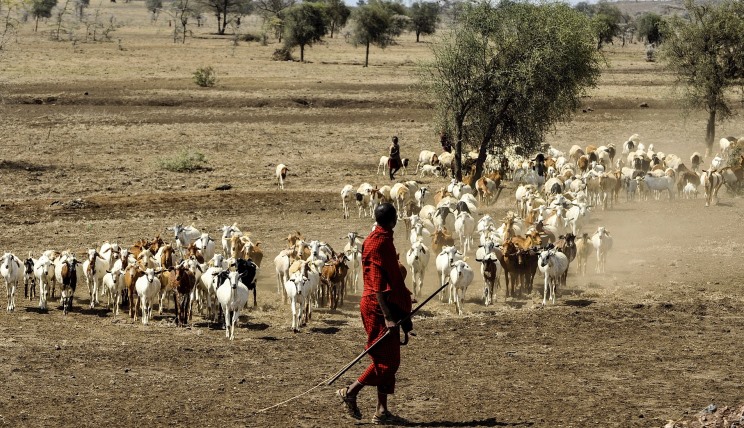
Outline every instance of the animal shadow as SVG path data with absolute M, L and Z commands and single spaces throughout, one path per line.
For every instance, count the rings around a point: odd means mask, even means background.
M 262 331 L 267 329 L 271 326 L 265 323 L 261 323 L 251 324 L 247 323 L 245 327 L 246 329 L 254 331 Z
M 564 300 L 564 305 L 574 307 L 585 307 L 595 303 L 595 301 L 586 299 L 575 299 L 571 300 Z
M 487 418 L 487 419 L 464 421 L 442 421 L 420 422 L 409 422 L 406 426 L 429 427 L 529 427 L 534 425 L 534 422 L 507 422 L 497 421 L 496 418 Z
M 46 314 L 49 312 L 48 309 L 41 309 L 37 307 L 26 307 L 25 310 L 26 312 L 30 312 L 40 314 Z
M 309 331 L 314 332 L 325 334 L 334 334 L 340 331 L 340 329 L 336 327 L 327 327 L 323 328 L 319 327 L 312 327 Z
M 94 308 L 90 308 L 87 306 L 83 307 L 78 311 L 82 314 L 87 315 L 95 315 L 99 317 L 104 318 L 109 317 L 109 313 L 111 312 L 108 308 L 102 307 Z
M 332 320 L 326 319 L 322 321 L 322 322 L 328 325 L 335 326 L 340 326 L 347 325 L 348 323 L 348 321 L 344 320 Z

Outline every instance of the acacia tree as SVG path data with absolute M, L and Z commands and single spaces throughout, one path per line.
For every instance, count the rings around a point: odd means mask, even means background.
M 404 18 L 397 8 L 402 6 L 393 3 L 378 1 L 373 1 L 368 4 L 359 6 L 355 11 L 353 18 L 354 22 L 353 43 L 355 46 L 364 45 L 366 50 L 364 67 L 368 66 L 369 51 L 370 45 L 375 45 L 383 49 L 391 45 L 395 42 L 395 38 L 400 35 L 405 25 Z
M 217 33 L 220 35 L 224 35 L 229 24 L 230 24 L 239 18 L 250 14 L 253 6 L 251 0 L 200 0 L 202 7 L 215 15 L 217 19 Z
M 57 4 L 57 0 L 33 0 L 31 3 L 31 15 L 35 18 L 35 23 L 34 32 L 38 31 L 38 23 L 40 18 L 50 18 L 52 15 L 52 11 Z
M 727 90 L 737 84 L 744 91 L 744 52 L 741 48 L 744 44 L 744 3 L 738 0 L 727 0 L 717 4 L 711 3 L 697 4 L 692 0 L 685 0 L 685 6 L 689 14 L 689 20 L 674 18 L 663 29 L 664 43 L 662 47 L 662 56 L 671 70 L 677 74 L 678 81 L 685 90 L 685 98 L 690 108 L 704 108 L 708 114 L 706 130 L 706 146 L 709 155 L 715 138 L 715 130 L 716 122 L 724 121 L 733 115 L 730 102 L 726 97 Z
M 652 43 L 658 45 L 662 39 L 661 29 L 662 21 L 662 17 L 656 13 L 648 12 L 641 16 L 638 20 L 638 30 L 639 36 L 645 38 L 648 43 Z
M 330 33 L 330 37 L 333 38 L 335 32 L 338 31 L 346 25 L 351 14 L 351 10 L 346 5 L 343 0 L 325 0 L 326 8 L 326 12 L 328 19 Z
M 410 26 L 412 31 L 414 31 L 416 35 L 416 42 L 418 43 L 421 34 L 426 35 L 434 34 L 436 30 L 436 26 L 439 21 L 440 6 L 436 2 L 416 2 L 411 7 L 409 13 L 411 20 Z
M 518 153 L 527 154 L 540 147 L 544 135 L 558 122 L 568 120 L 580 104 L 580 98 L 586 88 L 595 86 L 600 73 L 600 60 L 588 18 L 564 4 L 552 3 L 538 5 L 503 1 L 495 6 L 487 2 L 469 6 L 441 41 L 432 46 L 434 60 L 420 68 L 421 80 L 432 96 L 437 107 L 440 128 L 453 129 L 455 140 L 455 175 L 462 180 L 462 154 L 465 145 L 479 150 L 474 179 L 480 178 L 488 151 L 501 152 L 508 146 L 515 146 Z
M 312 3 L 308 2 L 295 5 L 285 10 L 283 14 L 284 18 L 284 44 L 286 48 L 291 49 L 296 46 L 300 46 L 300 60 L 304 63 L 304 52 L 305 46 L 312 46 L 313 43 L 322 41 L 323 36 L 327 33 L 328 21 L 325 11 L 325 5 L 321 3 Z

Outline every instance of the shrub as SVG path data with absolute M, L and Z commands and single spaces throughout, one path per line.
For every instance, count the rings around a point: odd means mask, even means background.
M 206 165 L 207 161 L 203 153 L 197 152 L 191 152 L 184 150 L 176 156 L 172 158 L 161 159 L 159 162 L 160 167 L 173 172 L 193 172 L 201 170 L 212 170 Z
M 247 33 L 240 36 L 240 40 L 246 42 L 261 42 L 262 40 L 262 36 L 260 35 L 249 33 Z
M 200 68 L 199 67 L 193 75 L 196 84 L 202 87 L 212 87 L 216 82 L 216 74 L 214 70 L 211 66 Z
M 292 61 L 293 59 L 292 55 L 291 54 L 291 50 L 285 47 L 281 47 L 283 48 L 277 49 L 275 50 L 272 56 L 272 60 L 277 61 Z

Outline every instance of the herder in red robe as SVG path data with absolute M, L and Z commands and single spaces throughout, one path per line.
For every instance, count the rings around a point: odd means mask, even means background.
M 395 376 L 400 364 L 400 338 L 396 322 L 411 312 L 412 305 L 411 292 L 406 288 L 403 275 L 399 269 L 398 258 L 393 239 L 393 229 L 397 222 L 397 212 L 392 204 L 384 203 L 375 208 L 375 218 L 377 225 L 364 241 L 362 253 L 362 262 L 364 287 L 360 305 L 361 317 L 368 337 L 367 348 L 389 329 L 394 328 L 390 335 L 384 339 L 369 353 L 372 362 L 357 380 L 346 388 L 339 389 L 336 393 L 344 403 L 347 413 L 355 419 L 361 419 L 362 415 L 357 405 L 357 395 L 364 386 L 377 386 L 378 402 L 376 412 L 371 421 L 375 424 L 388 424 L 404 421 L 387 410 L 387 396 L 395 391 Z

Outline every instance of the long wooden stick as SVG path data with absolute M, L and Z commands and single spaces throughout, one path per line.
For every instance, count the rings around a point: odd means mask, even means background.
M 330 385 L 333 383 L 372 350 L 383 340 L 389 335 L 392 329 L 388 329 L 386 332 L 353 360 L 325 382 L 326 385 Z M 411 312 L 411 313 L 396 323 L 396 327 L 400 326 L 402 322 L 409 319 L 449 284 L 449 282 L 444 284 L 415 308 Z

